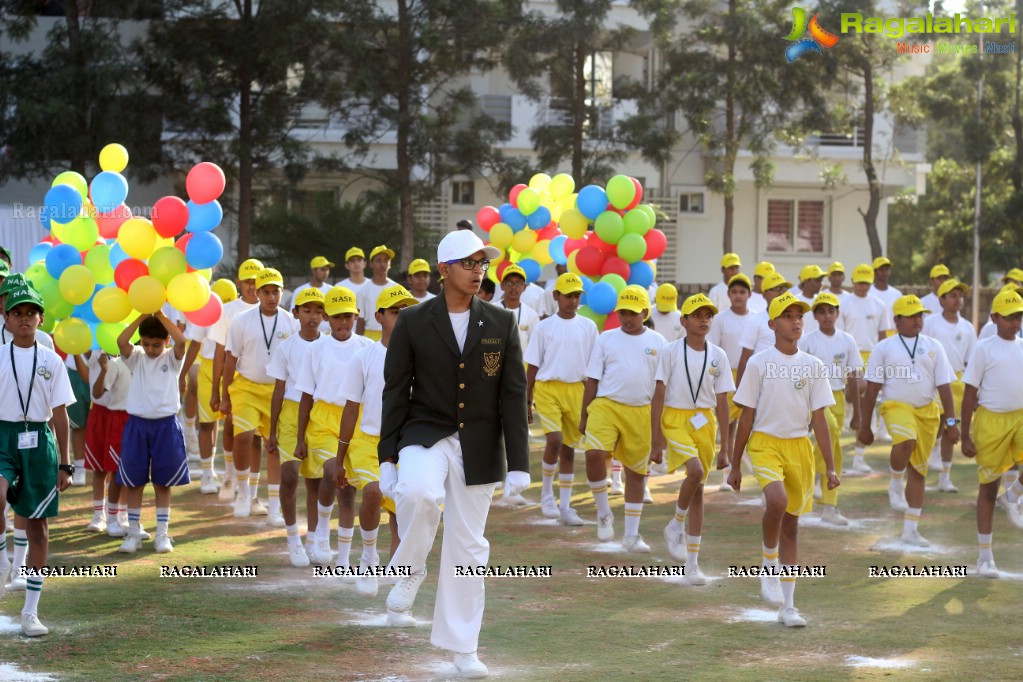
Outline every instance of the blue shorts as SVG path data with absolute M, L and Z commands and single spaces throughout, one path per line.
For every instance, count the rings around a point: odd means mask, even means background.
M 129 487 L 142 487 L 152 480 L 155 485 L 169 487 L 190 484 L 190 478 L 183 431 L 175 415 L 156 419 L 148 419 L 132 415 L 128 419 L 123 431 L 120 464 L 117 475 L 118 484 Z

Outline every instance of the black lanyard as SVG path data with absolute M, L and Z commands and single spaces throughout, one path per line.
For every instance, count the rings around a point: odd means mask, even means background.
M 23 397 L 18 379 L 14 354 L 14 343 L 10 343 L 10 352 L 11 364 L 20 405 L 22 410 L 27 433 L 28 429 L 28 413 L 31 401 L 34 384 L 34 379 L 37 370 L 38 348 L 38 342 L 33 342 L 33 364 L 28 387 L 28 396 L 26 401 Z
M 520 303 L 519 307 L 515 310 L 517 310 L 516 326 L 520 328 L 522 303 Z M 510 310 L 502 299 L 502 305 L 506 310 Z
M 918 344 L 919 340 L 919 334 L 915 339 L 914 345 L 912 351 L 909 348 L 901 334 L 898 334 L 900 341 L 909 355 L 910 355 L 911 363 L 915 366 L 915 357 Z
M 706 369 L 709 352 L 709 347 L 705 346 L 703 361 L 703 366 L 700 375 L 696 391 L 694 392 L 692 387 L 691 378 L 688 362 L 688 352 L 689 348 L 686 342 L 686 336 L 683 340 L 684 351 L 683 355 L 688 387 L 694 404 L 694 408 L 698 408 L 697 398 L 701 391 Z
M 262 314 L 260 311 L 259 315 L 262 333 L 266 347 L 268 356 L 271 355 L 271 345 L 276 333 L 279 317 L 276 312 L 275 315 L 274 323 L 269 337 L 267 336 Z

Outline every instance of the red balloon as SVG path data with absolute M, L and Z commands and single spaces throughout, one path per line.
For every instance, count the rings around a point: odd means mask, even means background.
M 551 240 L 562 234 L 560 230 L 556 224 L 552 222 L 547 226 L 537 232 L 537 241 L 547 240 Z
M 492 206 L 483 206 L 477 213 L 476 219 L 479 226 L 484 232 L 489 232 L 492 227 L 500 221 L 500 215 L 498 209 Z
M 610 203 L 608 203 L 605 210 L 608 211 L 614 212 L 618 214 L 623 217 L 627 211 L 627 209 L 619 209 Z
M 612 256 L 607 258 L 602 266 L 600 274 L 602 276 L 610 274 L 618 274 L 624 279 L 628 279 L 631 268 L 628 262 L 616 256 Z
M 106 239 L 116 238 L 119 229 L 122 223 L 133 217 L 131 211 L 123 202 L 122 204 L 109 213 L 98 213 L 95 218 L 99 229 L 100 236 Z
M 187 253 L 186 252 L 187 245 L 194 233 L 187 233 L 175 241 L 175 247 L 183 253 Z
M 499 283 L 502 277 L 505 270 L 512 264 L 510 260 L 504 260 L 498 264 L 496 273 Z
M 612 312 L 608 315 L 605 321 L 603 331 L 615 329 L 620 327 L 620 322 L 617 310 Z
M 219 296 L 212 294 L 209 299 L 206 305 L 196 311 L 184 313 L 185 318 L 194 325 L 202 327 L 207 327 L 212 325 L 219 320 L 222 314 L 223 304 Z
M 635 177 L 630 177 L 635 187 L 635 195 L 633 201 L 623 210 L 626 211 L 633 209 L 642 201 L 643 189 L 639 181 Z
M 153 205 L 152 216 L 152 222 L 155 229 L 160 236 L 166 238 L 175 237 L 184 230 L 189 218 L 189 213 L 186 203 L 180 198 L 173 196 L 167 196 L 160 199 Z
M 593 246 L 587 246 L 580 250 L 576 258 L 576 265 L 583 274 L 590 276 L 598 276 L 606 259 L 606 255 L 597 248 Z
M 128 258 L 117 265 L 114 271 L 115 284 L 121 289 L 127 292 L 131 284 L 139 277 L 144 276 L 149 274 L 148 265 L 140 260 Z
M 617 246 L 603 241 L 599 237 L 594 231 L 588 234 L 587 240 L 589 245 L 597 248 L 606 255 L 617 255 Z
M 564 248 L 566 256 L 573 252 L 584 248 L 587 244 L 587 239 L 572 239 L 570 238 L 565 241 Z
M 521 183 L 512 187 L 509 193 L 509 203 L 513 206 L 517 208 L 517 199 L 519 194 L 522 190 L 527 188 L 527 185 Z
M 666 249 L 667 241 L 665 234 L 660 230 L 655 228 L 650 230 L 643 236 L 647 244 L 647 250 L 642 260 L 652 260 L 661 256 Z
M 218 198 L 226 188 L 226 178 L 222 169 L 214 163 L 208 162 L 201 162 L 193 167 L 186 176 L 186 189 L 190 199 L 198 204 L 208 203 Z

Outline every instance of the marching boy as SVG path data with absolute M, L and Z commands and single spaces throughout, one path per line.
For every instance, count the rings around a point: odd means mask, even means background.
M 812 509 L 814 467 L 813 452 L 807 433 L 808 421 L 821 448 L 825 463 L 828 489 L 840 485 L 833 460 L 828 425 L 824 412 L 834 401 L 823 362 L 797 348 L 805 314 L 810 306 L 788 292 L 773 299 L 769 308 L 770 326 L 776 336 L 775 346 L 751 357 L 734 398 L 736 404 L 743 408 L 732 453 L 732 467 L 728 483 L 738 492 L 742 477 L 738 458 L 747 450 L 766 502 L 763 520 L 762 565 L 769 575 L 761 575 L 761 593 L 767 601 L 783 604 L 777 618 L 787 627 L 804 627 L 806 622 L 794 606 L 795 574 L 798 568 L 798 518 Z
M 668 450 L 668 472 L 684 467 L 687 474 L 680 487 L 674 517 L 663 531 L 669 553 L 675 559 L 686 563 L 685 578 L 690 585 L 706 585 L 706 580 L 697 563 L 702 534 L 704 485 L 713 463 L 716 431 L 722 445 L 715 468 L 724 469 L 730 457 L 730 442 L 728 438 L 728 396 L 735 388 L 727 355 L 723 349 L 706 341 L 717 309 L 707 296 L 697 294 L 684 301 L 681 312 L 686 336 L 667 345 L 660 355 L 651 413 L 654 453 L 651 458 L 658 462 L 666 445 Z M 685 527 L 686 517 L 689 521 L 688 541 Z

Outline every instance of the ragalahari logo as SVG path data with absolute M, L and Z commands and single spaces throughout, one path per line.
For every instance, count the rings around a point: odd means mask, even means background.
M 801 7 L 792 7 L 793 25 L 790 34 L 784 38 L 793 43 L 786 48 L 785 54 L 788 62 L 791 63 L 806 53 L 811 52 L 822 54 L 822 47 L 826 49 L 833 47 L 839 40 L 838 36 L 822 28 L 819 23 L 817 13 L 807 22 L 807 12 Z M 810 37 L 804 37 L 808 30 Z

